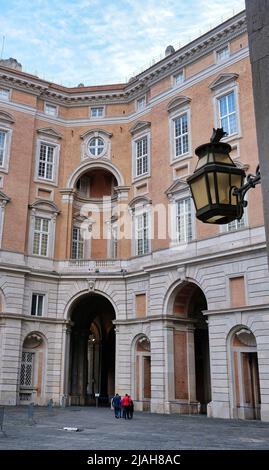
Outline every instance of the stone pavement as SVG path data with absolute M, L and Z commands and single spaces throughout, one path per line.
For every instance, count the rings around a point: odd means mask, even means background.
M 108 408 L 80 407 L 54 408 L 50 410 L 45 407 L 34 407 L 34 423 L 30 422 L 28 418 L 27 407 L 5 407 L 4 422 L 3 428 L 6 436 L 0 432 L 0 450 L 22 449 L 27 450 L 126 450 L 183 450 L 187 449 L 208 450 L 234 449 L 239 450 L 269 450 L 269 423 L 263 423 L 259 421 L 251 421 L 229 420 L 208 418 L 204 416 L 182 415 L 164 415 L 135 412 L 133 420 L 114 419 L 113 411 Z M 78 427 L 80 432 L 64 431 L 62 427 Z

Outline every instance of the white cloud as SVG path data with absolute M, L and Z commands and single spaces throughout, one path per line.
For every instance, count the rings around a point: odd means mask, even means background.
M 244 0 L 214 0 L 195 0 L 187 2 L 183 0 L 84 0 L 77 1 L 67 0 L 37 0 L 33 2 L 29 0 L 11 0 L 3 6 L 0 21 L 0 34 L 7 36 L 4 57 L 16 57 L 23 65 L 25 70 L 31 73 L 37 72 L 41 77 L 71 86 L 84 82 L 88 84 L 103 84 L 124 81 L 134 74 L 149 66 L 153 59 L 158 60 L 168 44 L 178 47 L 200 35 L 233 14 L 244 9 Z

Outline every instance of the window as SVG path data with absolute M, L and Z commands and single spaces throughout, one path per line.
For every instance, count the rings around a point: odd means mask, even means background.
M 135 142 L 136 150 L 136 171 L 135 173 L 137 177 L 148 173 L 148 140 L 147 136 L 145 136 Z
M 27 352 L 23 351 L 22 354 L 21 368 L 20 375 L 20 384 L 21 386 L 30 387 L 33 385 L 33 371 L 34 357 L 34 353 L 32 352 Z
M 96 118 L 100 118 L 104 116 L 104 107 L 92 107 L 91 110 L 91 117 Z
M 174 76 L 174 81 L 175 85 L 178 85 L 184 82 L 184 73 L 185 72 L 181 71 L 179 73 Z
M 6 137 L 7 135 L 5 131 L 0 130 L 0 166 L 1 168 L 4 164 L 5 155 L 6 151 Z
M 177 236 L 177 241 L 180 243 L 186 243 L 190 242 L 193 238 L 193 226 L 192 217 L 191 202 L 191 198 L 189 197 L 176 202 L 177 204 L 176 224 Z
M 45 103 L 45 114 L 52 116 L 57 116 L 57 112 L 58 112 L 57 106 Z
M 179 157 L 189 152 L 189 147 L 188 126 L 188 120 L 187 113 L 184 114 L 174 119 L 174 127 L 175 157 Z
M 225 95 L 218 98 L 218 103 L 219 123 L 220 123 L 219 127 L 223 127 L 224 131 L 229 135 L 237 133 L 237 119 L 235 105 L 235 93 L 236 92 L 232 91 Z
M 43 315 L 44 301 L 44 295 L 42 294 L 32 294 L 31 314 L 31 315 L 36 316 L 41 316 Z
M 235 231 L 244 228 L 246 225 L 246 214 L 245 211 L 241 219 L 237 219 L 231 222 L 226 225 L 227 229 L 228 232 Z
M 83 259 L 84 251 L 84 241 L 81 235 L 81 233 L 80 228 L 76 227 L 73 227 L 72 234 L 72 247 L 71 258 L 74 259 Z
M 137 98 L 136 107 L 137 111 L 138 111 L 145 108 L 146 106 L 146 97 L 144 96 L 142 97 L 138 99 Z
M 38 173 L 38 177 L 43 179 L 52 181 L 54 178 L 54 151 L 55 147 L 51 145 L 43 143 L 41 143 L 40 147 L 39 156 Z
M 33 250 L 33 255 L 47 256 L 48 251 L 49 231 L 49 224 L 50 220 L 45 218 L 37 217 L 35 217 L 34 226 Z
M 4 100 L 8 101 L 9 100 L 10 92 L 9 90 L 4 88 L 0 88 L 0 100 Z
M 229 47 L 227 45 L 216 52 L 217 62 L 220 62 L 230 57 Z
M 143 212 L 145 213 L 140 214 L 135 217 L 135 228 L 136 248 L 136 255 L 143 255 L 149 252 L 149 216 L 147 212 Z
M 88 144 L 88 148 L 91 155 L 97 157 L 95 156 L 99 156 L 104 151 L 105 145 L 104 141 L 102 138 L 98 137 L 94 137 L 92 138 L 91 138 Z

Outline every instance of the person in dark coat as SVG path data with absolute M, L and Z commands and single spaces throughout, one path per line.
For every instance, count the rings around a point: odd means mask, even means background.
M 133 400 L 132 399 L 130 395 L 129 397 L 129 418 L 131 419 L 133 418 L 134 406 Z
M 116 418 L 120 418 L 121 410 L 121 397 L 117 394 L 113 397 L 112 402 L 112 404 L 114 408 L 115 419 Z

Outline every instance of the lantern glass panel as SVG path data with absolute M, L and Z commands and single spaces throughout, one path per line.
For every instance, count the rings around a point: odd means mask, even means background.
M 227 173 L 218 172 L 217 175 L 218 192 L 219 196 L 219 203 L 222 204 L 230 204 L 230 185 L 229 183 L 230 175 L 231 174 Z
M 215 153 L 215 162 L 218 163 L 225 164 L 234 165 L 231 159 L 228 154 L 222 153 L 224 154 L 219 153 Z
M 196 168 L 196 170 L 202 167 L 208 163 L 208 161 L 209 155 L 207 154 L 203 156 L 204 157 L 199 158 Z
M 194 181 L 191 184 L 192 193 L 196 207 L 197 210 L 201 209 L 209 204 L 208 196 L 206 184 L 206 175 L 202 175 Z
M 211 199 L 212 204 L 215 204 L 217 202 L 216 193 L 215 184 L 214 173 L 208 173 L 208 179 L 210 191 Z

